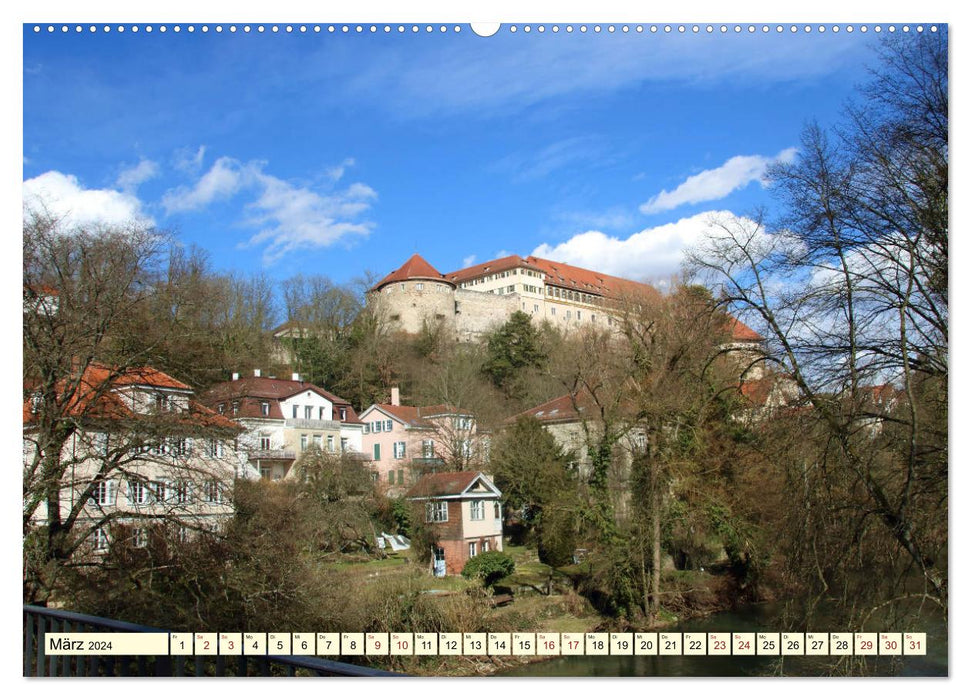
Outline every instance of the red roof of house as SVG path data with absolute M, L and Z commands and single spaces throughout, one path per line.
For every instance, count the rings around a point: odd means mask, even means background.
M 528 409 L 507 419 L 505 423 L 514 423 L 518 418 L 528 416 L 543 422 L 569 422 L 579 420 L 591 411 L 592 402 L 590 396 L 583 391 L 575 396 L 576 407 L 574 404 L 574 397 L 568 394 L 552 399 L 546 402 Z
M 431 428 L 435 426 L 426 419 L 445 415 L 453 415 L 472 416 L 471 412 L 446 404 L 442 404 L 418 407 L 387 404 L 374 404 L 374 406 L 409 426 L 421 428 Z
M 423 475 L 415 485 L 405 494 L 405 498 L 423 498 L 460 495 L 483 473 L 476 471 L 465 471 L 463 472 L 448 472 Z
M 93 364 L 85 369 L 70 404 L 64 407 L 64 414 L 72 417 L 108 420 L 119 420 L 136 416 L 122 396 L 117 393 L 117 389 L 132 386 L 175 390 L 192 393 L 190 387 L 165 373 L 150 367 L 134 368 L 120 371 L 100 364 Z M 190 422 L 197 425 L 237 430 L 241 427 L 231 420 L 190 399 L 187 413 L 177 414 L 184 417 L 188 416 Z M 23 402 L 23 422 L 26 426 L 34 421 L 31 397 Z M 67 380 L 60 382 L 59 391 L 68 391 Z
M 371 290 L 378 290 L 390 283 L 416 279 L 428 279 L 443 282 L 447 284 L 453 284 L 416 252 L 401 267 L 393 271 L 373 286 Z
M 311 383 L 270 377 L 244 377 L 237 380 L 215 384 L 202 395 L 202 399 L 209 407 L 235 400 L 240 402 L 237 417 L 285 419 L 279 402 L 305 391 L 314 391 L 328 400 L 338 409 L 345 409 L 346 419 L 339 422 L 348 423 L 359 423 L 358 416 L 349 402 Z M 263 402 L 269 402 L 270 413 L 267 417 L 262 414 L 262 406 Z
M 143 386 L 191 391 L 191 387 L 165 373 L 150 367 L 132 368 L 120 371 L 103 365 L 92 364 L 85 372 L 85 381 L 92 386 L 99 386 L 110 380 L 112 386 Z M 117 375 L 112 379 L 112 374 Z
M 38 296 L 42 295 L 53 296 L 59 296 L 59 291 L 56 289 L 48 285 L 40 284 L 33 285 L 25 284 L 24 289 L 25 295 L 31 295 Z

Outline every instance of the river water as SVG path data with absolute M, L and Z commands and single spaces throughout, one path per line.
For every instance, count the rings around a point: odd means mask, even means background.
M 516 676 L 638 677 L 642 676 L 691 677 L 716 676 L 766 676 L 777 675 L 810 677 L 832 675 L 832 665 L 837 657 L 788 656 L 783 660 L 779 657 L 669 656 L 565 656 L 507 670 L 499 675 Z M 868 666 L 867 675 L 882 676 L 947 676 L 947 629 L 942 619 L 929 619 L 923 623 L 921 629 L 894 629 L 885 631 L 906 632 L 926 632 L 928 654 L 924 656 L 882 657 L 867 657 Z M 751 605 L 732 612 L 718 613 L 705 618 L 687 621 L 664 631 L 699 632 L 740 632 L 779 631 L 772 623 L 779 608 L 771 605 Z M 819 631 L 853 631 L 833 628 Z

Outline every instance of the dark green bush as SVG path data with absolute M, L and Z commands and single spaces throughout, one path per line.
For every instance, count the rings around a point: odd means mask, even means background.
M 469 578 L 479 578 L 485 586 L 489 586 L 513 573 L 515 569 L 515 563 L 511 557 L 501 551 L 489 551 L 470 558 L 462 570 L 462 577 Z

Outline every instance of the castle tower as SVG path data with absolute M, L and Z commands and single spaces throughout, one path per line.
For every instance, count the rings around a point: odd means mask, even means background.
M 416 333 L 421 330 L 423 323 L 454 323 L 455 309 L 455 285 L 418 254 L 414 254 L 399 268 L 391 272 L 369 290 L 369 303 L 378 305 L 388 320 L 394 322 L 405 332 Z

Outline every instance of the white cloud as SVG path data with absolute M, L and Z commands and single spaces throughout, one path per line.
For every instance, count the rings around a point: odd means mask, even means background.
M 196 173 L 201 169 L 205 155 L 206 147 L 201 144 L 195 152 L 187 148 L 183 148 L 176 151 L 174 158 L 174 164 L 175 168 L 181 171 L 189 173 Z
M 346 158 L 340 165 L 327 169 L 327 176 L 335 182 L 342 178 L 347 168 L 351 167 L 355 164 L 355 160 L 352 158 Z
M 304 186 L 296 185 L 265 172 L 266 163 L 261 161 L 242 162 L 229 157 L 221 157 L 193 184 L 172 189 L 163 196 L 162 203 L 168 213 L 198 211 L 215 202 L 230 199 L 237 195 L 244 195 L 249 199 L 244 206 L 242 225 L 260 229 L 257 233 L 240 243 L 241 248 L 263 246 L 263 262 L 269 265 L 292 251 L 327 247 L 349 236 L 367 236 L 374 227 L 372 222 L 354 220 L 369 209 L 377 194 L 370 186 L 356 181 L 343 189 L 322 193 Z M 335 182 L 354 161 L 350 158 L 327 171 L 329 178 Z
M 642 213 L 649 214 L 670 210 L 682 205 L 717 200 L 725 197 L 735 190 L 740 189 L 757 180 L 762 182 L 767 168 L 774 162 L 791 162 L 795 157 L 798 149 L 788 148 L 773 157 L 757 155 L 732 157 L 719 167 L 703 171 L 688 178 L 672 191 L 664 190 L 639 207 Z
M 729 211 L 708 211 L 674 222 L 642 230 L 625 238 L 609 236 L 600 231 L 593 230 L 578 234 L 557 245 L 543 244 L 531 252 L 535 256 L 564 262 L 630 279 L 640 280 L 665 277 L 679 273 L 685 250 L 697 244 L 711 227 L 712 217 L 733 216 Z
M 153 161 L 142 158 L 137 165 L 122 170 L 119 175 L 116 181 L 116 186 L 126 193 L 134 193 L 141 184 L 157 176 L 159 172 L 159 165 Z
M 135 223 L 146 226 L 154 226 L 154 221 L 143 210 L 141 201 L 132 193 L 110 189 L 86 189 L 76 176 L 55 171 L 49 171 L 23 182 L 23 196 L 25 208 L 43 210 L 62 219 L 67 226 L 89 226 L 93 225 L 120 226 Z
M 581 164 L 591 164 L 600 165 L 610 160 L 605 156 L 606 150 L 601 138 L 594 135 L 587 135 L 566 138 L 552 143 L 536 151 L 512 153 L 493 164 L 492 168 L 497 171 L 510 173 L 514 182 L 519 183 L 542 179 L 555 171 Z
M 472 266 L 475 262 L 478 257 L 474 254 L 464 257 L 462 263 L 462 267 L 464 268 Z
M 588 227 L 594 229 L 618 229 L 629 228 L 634 222 L 633 212 L 617 207 L 602 211 L 567 211 L 556 213 L 555 218 L 574 227 Z
M 243 166 L 235 159 L 224 157 L 217 160 L 210 169 L 191 187 L 182 186 L 169 191 L 163 196 L 162 204 L 168 214 L 201 209 L 215 201 L 229 198 L 238 192 L 244 183 L 244 179 L 250 176 L 249 169 L 254 166 Z
M 265 263 L 271 264 L 287 254 L 298 250 L 327 247 L 349 236 L 367 236 L 373 228 L 373 223 L 350 220 L 367 210 L 377 193 L 364 183 L 354 183 L 344 190 L 324 195 L 303 187 L 298 187 L 276 177 L 259 172 L 255 177 L 263 191 L 256 200 L 246 206 L 252 215 L 247 223 L 264 228 L 241 245 L 245 247 L 265 245 L 263 257 Z
M 830 74 L 858 61 L 868 48 L 863 41 L 844 41 L 812 35 L 738 36 L 728 42 L 724 36 L 693 36 L 689 42 L 680 36 L 652 36 L 650 42 L 632 32 L 626 35 L 590 33 L 546 41 L 524 41 L 522 36 L 500 33 L 486 41 L 446 41 L 428 51 L 391 45 L 376 49 L 363 65 L 355 64 L 351 80 L 345 84 L 354 96 L 366 96 L 398 115 L 427 116 L 458 112 L 479 116 L 527 109 L 545 100 L 574 95 L 586 98 L 647 84 L 663 90 L 666 83 L 713 85 L 788 83 Z M 336 71 L 323 61 L 320 71 Z M 333 75 L 328 73 L 321 77 L 322 84 Z

